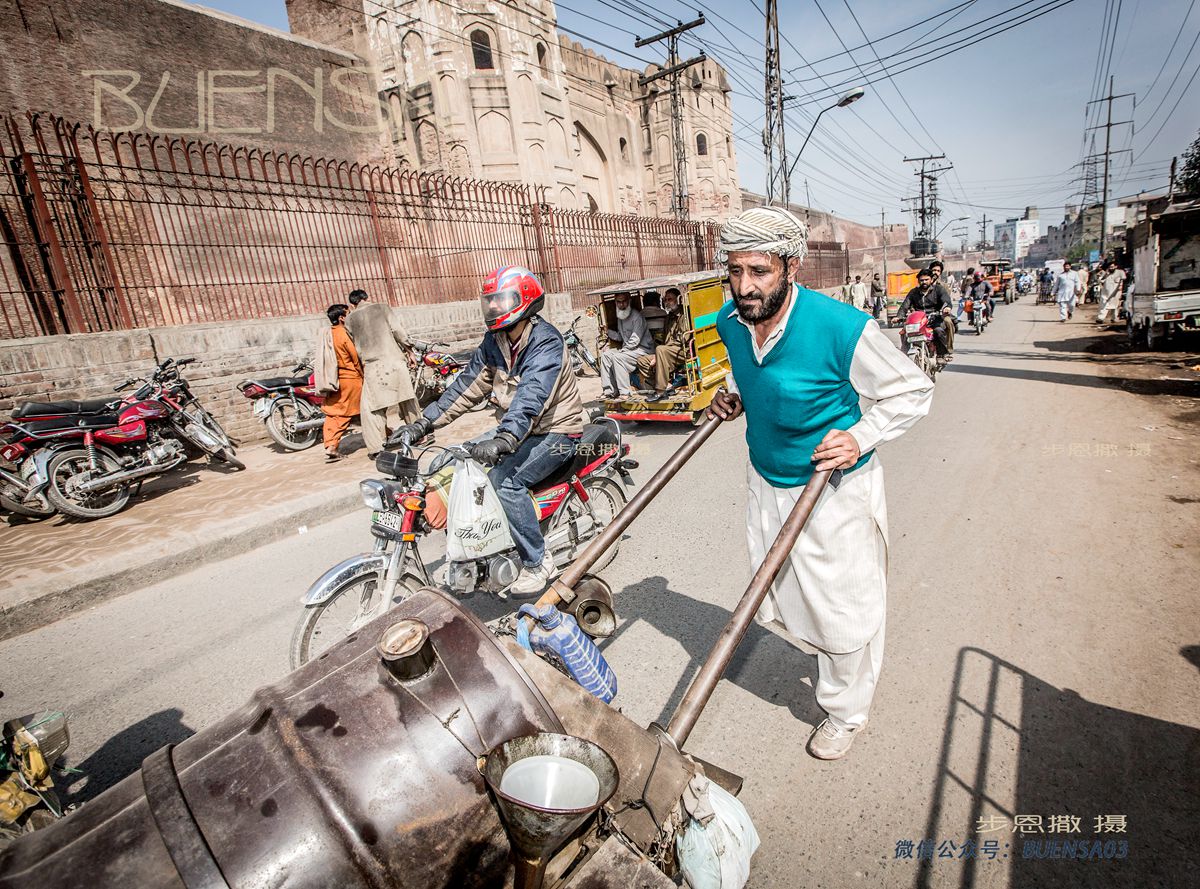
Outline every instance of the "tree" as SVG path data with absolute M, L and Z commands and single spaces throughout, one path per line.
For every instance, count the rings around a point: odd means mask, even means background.
M 1182 166 L 1177 175 L 1176 184 L 1179 191 L 1185 194 L 1200 194 L 1200 132 L 1196 138 L 1184 153 Z

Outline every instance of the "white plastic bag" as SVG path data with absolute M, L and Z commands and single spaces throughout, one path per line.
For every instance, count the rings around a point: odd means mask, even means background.
M 706 796 L 713 815 L 705 823 L 689 816 L 684 828 L 676 837 L 676 852 L 681 871 L 691 889 L 742 889 L 749 877 L 751 859 L 759 844 L 759 837 L 745 808 L 739 800 L 714 783 L 698 776 L 691 782 L 698 798 Z
M 447 529 L 447 553 L 449 561 L 468 561 L 497 553 L 514 546 L 502 505 L 483 468 L 475 460 L 464 460 L 453 475 L 448 506 Z

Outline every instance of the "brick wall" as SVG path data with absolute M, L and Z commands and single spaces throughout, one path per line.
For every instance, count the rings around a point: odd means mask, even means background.
M 127 377 L 151 372 L 156 361 L 170 357 L 199 359 L 185 374 L 197 396 L 234 438 L 246 443 L 268 440 L 264 426 L 250 414 L 249 403 L 235 388 L 245 378 L 284 375 L 299 361 L 312 356 L 317 335 L 328 324 L 322 315 L 297 318 L 142 329 L 121 332 L 44 337 L 0 342 L 0 412 L 6 414 L 23 401 L 37 401 L 105 397 Z M 396 309 L 413 338 L 446 342 L 456 351 L 465 351 L 477 345 L 482 335 L 479 303 L 475 300 Z M 572 320 L 569 294 L 550 294 L 544 316 L 563 330 Z

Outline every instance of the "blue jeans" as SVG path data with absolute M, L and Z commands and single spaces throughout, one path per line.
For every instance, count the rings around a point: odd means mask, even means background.
M 564 434 L 552 433 L 544 436 L 530 436 L 522 442 L 514 453 L 506 457 L 490 471 L 489 478 L 498 495 L 505 512 L 516 548 L 525 566 L 531 568 L 540 565 L 545 553 L 545 542 L 539 526 L 538 514 L 528 490 L 574 458 L 575 441 Z

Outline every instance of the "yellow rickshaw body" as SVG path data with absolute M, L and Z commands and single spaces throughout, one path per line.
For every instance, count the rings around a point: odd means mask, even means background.
M 724 384 L 730 369 L 727 351 L 717 332 L 716 323 L 719 310 L 729 298 L 726 273 L 723 268 L 619 283 L 590 291 L 588 295 L 596 299 L 599 342 L 608 347 L 607 330 L 616 328 L 615 296 L 619 293 L 630 293 L 632 306 L 644 313 L 653 334 L 656 326 L 652 321 L 666 320 L 660 306 L 662 297 L 669 288 L 679 289 L 682 309 L 690 323 L 690 347 L 682 368 L 676 371 L 675 378 L 685 377 L 666 398 L 658 399 L 636 393 L 630 398 L 604 399 L 605 414 L 619 420 L 686 422 L 699 422 L 718 388 Z M 639 380 L 643 390 L 653 388 L 648 380 Z M 657 314 L 646 310 L 657 309 Z

